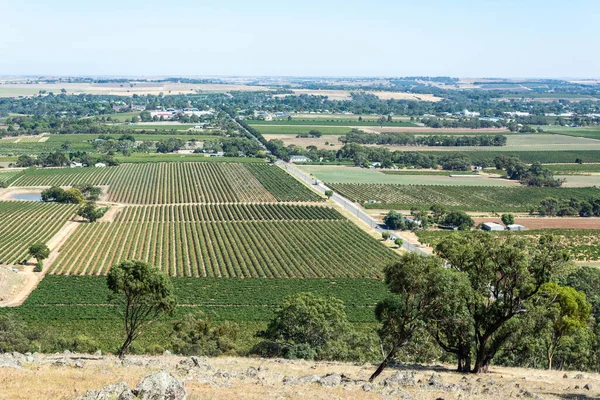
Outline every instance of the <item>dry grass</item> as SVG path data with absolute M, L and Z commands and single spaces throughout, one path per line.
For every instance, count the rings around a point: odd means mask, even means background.
M 396 99 L 397 100 L 412 100 L 421 101 L 438 102 L 444 99 L 431 94 L 419 94 L 400 92 L 395 92 L 373 91 L 369 91 L 366 93 L 372 94 L 378 97 L 379 99 L 384 100 Z
M 342 147 L 344 145 L 337 139 L 341 136 L 335 135 L 324 135 L 319 138 L 296 138 L 295 135 L 285 134 L 264 134 L 265 140 L 270 140 L 277 139 L 283 141 L 286 147 L 292 144 L 305 148 L 308 146 L 316 146 L 317 148 L 324 149 L 336 150 Z
M 51 366 L 52 361 L 62 356 L 49 356 L 22 369 L 0 368 L 0 399 L 73 399 L 91 389 L 98 389 L 107 384 L 123 381 L 134 387 L 145 374 L 164 369 L 184 379 L 190 399 L 268 399 L 272 398 L 341 399 L 375 399 L 390 398 L 390 389 L 376 383 L 374 391 L 364 392 L 362 382 L 375 370 L 371 364 L 359 365 L 336 363 L 240 358 L 218 358 L 209 360 L 212 370 L 207 373 L 183 376 L 175 368 L 181 357 L 132 357 L 131 361 L 142 366 L 130 365 L 125 367 L 114 357 L 101 358 L 81 355 L 82 368 Z M 401 388 L 417 399 L 488 399 L 527 398 L 523 391 L 527 391 L 545 399 L 597 399 L 599 393 L 595 388 L 600 385 L 600 375 L 586 373 L 584 379 L 575 379 L 575 373 L 569 371 L 568 378 L 563 378 L 563 372 L 494 367 L 489 374 L 478 376 L 460 374 L 451 371 L 452 366 L 411 366 L 418 381 L 417 385 Z M 284 376 L 299 377 L 313 374 L 324 375 L 328 373 L 343 374 L 354 382 L 333 388 L 326 388 L 316 384 L 285 385 L 281 382 Z M 426 383 L 434 372 L 441 374 L 442 387 L 430 387 Z M 261 369 L 257 378 L 243 377 L 249 366 Z M 217 371 L 230 373 L 234 378 L 217 378 L 212 375 Z M 393 368 L 388 368 L 377 381 L 379 382 L 396 372 Z M 585 384 L 592 384 L 592 390 L 582 389 Z

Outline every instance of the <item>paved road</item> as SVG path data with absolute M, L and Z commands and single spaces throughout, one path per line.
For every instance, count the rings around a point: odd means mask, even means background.
M 378 232 L 381 233 L 385 231 L 389 232 L 391 236 L 399 237 L 403 239 L 403 248 L 409 251 L 416 251 L 423 254 L 431 254 L 425 249 L 418 247 L 418 243 L 411 242 L 399 232 L 387 229 L 358 206 L 344 197 L 335 192 L 331 198 L 333 200 L 349 212 Z M 293 165 L 279 159 L 276 163 L 280 167 L 285 169 L 310 185 L 314 189 L 323 194 L 330 189 L 320 181 L 315 185 L 315 179 L 304 172 L 300 170 Z

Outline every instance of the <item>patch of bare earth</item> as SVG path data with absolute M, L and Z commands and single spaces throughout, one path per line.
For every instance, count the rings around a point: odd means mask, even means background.
M 336 150 L 342 147 L 342 143 L 337 140 L 341 136 L 335 135 L 324 135 L 319 138 L 298 138 L 294 135 L 286 134 L 266 134 L 262 136 L 264 136 L 266 140 L 270 140 L 275 139 L 282 140 L 286 147 L 292 144 L 305 148 L 308 146 L 316 146 L 317 148 L 328 149 Z

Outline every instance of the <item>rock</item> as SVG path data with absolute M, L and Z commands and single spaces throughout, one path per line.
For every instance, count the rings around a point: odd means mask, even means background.
M 536 400 L 543 400 L 540 396 L 527 390 L 521 390 L 521 392 L 522 396 L 528 398 Z
M 373 384 L 369 383 L 366 383 L 362 385 L 362 388 L 364 392 L 370 392 L 374 390 L 374 388 Z
M 320 379 L 319 383 L 323 386 L 328 387 L 335 387 L 340 385 L 342 380 L 342 376 L 338 374 L 328 374 L 326 375 Z
M 114 384 L 105 386 L 99 390 L 93 390 L 87 391 L 85 395 L 78 398 L 78 400 L 114 400 L 112 399 L 121 400 L 134 400 L 135 398 L 134 394 L 125 382 L 119 382 Z
M 307 384 L 316 383 L 320 381 L 321 380 L 321 376 L 316 374 L 311 374 L 313 375 L 309 375 L 298 378 L 298 383 L 303 384 Z
M 588 385 L 587 383 L 584 387 L 583 385 L 583 389 L 590 391 L 593 390 L 593 385 L 588 383 Z
M 83 363 L 79 361 L 75 362 L 73 366 L 76 368 L 81 369 L 84 367 Z
M 405 400 L 413 400 L 413 397 L 407 392 L 401 389 L 394 389 L 387 394 L 391 396 L 396 399 Z
M 246 372 L 246 376 L 250 378 L 256 378 L 258 375 L 258 370 L 254 367 L 251 366 L 247 368 Z
M 61 358 L 54 361 L 53 366 L 61 367 L 69 365 L 69 360 L 68 360 L 65 358 Z
M 387 378 L 382 382 L 384 386 L 396 387 L 399 386 L 415 386 L 415 376 L 414 372 L 410 371 L 411 372 L 398 372 Z
M 439 374 L 435 373 L 434 372 L 428 382 L 428 385 L 431 386 L 438 387 L 442 385 L 442 382 L 441 377 Z
M 563 379 L 567 379 L 568 377 L 569 376 L 565 373 L 563 376 Z
M 97 350 L 94 354 L 94 356 L 102 356 L 102 352 L 101 350 Z
M 69 350 L 64 350 L 63 354 L 68 355 L 72 354 L 73 353 Z
M 172 353 L 168 350 L 165 350 L 163 353 L 164 356 L 170 356 L 171 354 Z
M 282 380 L 282 383 L 285 385 L 295 385 L 299 384 L 298 379 L 294 378 L 296 377 L 284 376 Z
M 576 375 L 575 378 L 576 379 L 580 380 L 583 379 L 584 379 L 584 375 L 580 373 Z
M 182 360 L 178 363 L 177 368 L 186 372 L 206 372 L 212 370 L 212 367 L 208 360 L 204 358 L 193 356 L 187 358 Z
M 185 387 L 183 382 L 175 378 L 165 370 L 146 375 L 138 384 L 135 391 L 137 395 L 137 398 L 145 400 L 181 400 L 186 399 L 187 395 Z

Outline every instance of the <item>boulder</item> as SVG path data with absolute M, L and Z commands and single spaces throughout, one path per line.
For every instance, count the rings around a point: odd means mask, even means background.
M 320 381 L 321 380 L 321 376 L 316 374 L 311 374 L 313 375 L 309 375 L 298 378 L 298 383 L 303 384 L 307 384 L 316 383 Z
M 364 392 L 370 392 L 374 390 L 374 388 L 373 384 L 369 383 L 366 383 L 362 385 L 362 388 Z
M 414 372 L 410 371 L 411 372 L 398 372 L 394 374 L 387 378 L 382 382 L 384 386 L 389 386 L 393 387 L 398 386 L 413 386 L 416 384 Z
M 135 393 L 139 399 L 148 400 L 181 400 L 186 399 L 187 395 L 185 387 L 183 382 L 175 378 L 166 371 L 163 370 L 146 376 L 140 381 L 136 387 Z
M 282 380 L 283 385 L 296 385 L 300 382 L 295 377 L 285 376 L 284 376 Z
M 135 398 L 134 394 L 125 382 L 117 382 L 117 383 L 105 386 L 99 390 L 93 390 L 87 391 L 85 395 L 78 398 L 78 400 L 134 400 Z
M 584 375 L 580 373 L 576 375 L 575 378 L 576 379 L 580 380 L 583 379 L 584 379 Z
M 442 385 L 442 380 L 440 375 L 436 373 L 433 373 L 428 382 L 428 384 L 429 386 L 438 387 Z
M 589 391 L 593 390 L 593 385 L 588 383 L 589 384 L 584 385 L 583 388 L 584 389 Z
M 250 378 L 256 378 L 258 375 L 258 370 L 254 367 L 251 366 L 247 368 L 246 372 L 246 376 Z
M 342 376 L 334 373 L 335 374 L 328 374 L 321 378 L 319 382 L 322 386 L 329 387 L 336 387 L 340 385 L 342 381 Z

